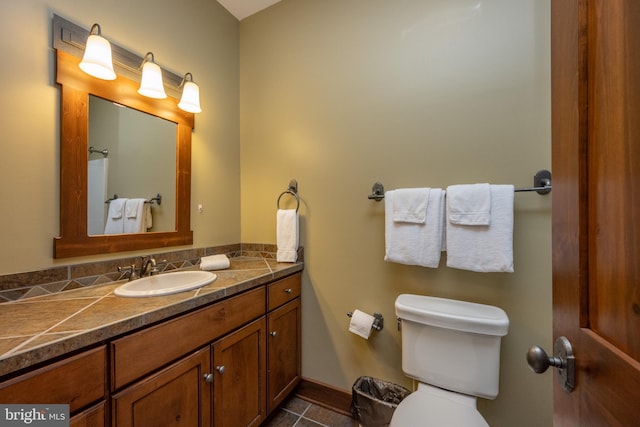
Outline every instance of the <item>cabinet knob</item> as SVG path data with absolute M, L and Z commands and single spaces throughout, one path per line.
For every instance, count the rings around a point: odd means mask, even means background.
M 225 372 L 225 368 L 224 365 L 220 365 L 215 368 L 216 370 L 219 374 L 223 374 Z
M 290 288 L 286 288 L 284 291 L 285 293 L 290 294 L 292 293 L 292 289 Z
M 277 331 L 272 331 L 268 334 L 275 338 L 277 335 Z
M 212 383 L 214 378 L 213 374 L 211 373 L 206 373 L 208 374 L 204 374 L 204 380 L 208 383 Z

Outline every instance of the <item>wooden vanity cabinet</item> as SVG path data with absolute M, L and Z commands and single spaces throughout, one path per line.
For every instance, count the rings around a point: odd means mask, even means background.
M 238 295 L 193 312 L 126 336 L 111 342 L 111 390 L 115 391 L 185 355 L 211 343 L 222 336 L 265 314 L 265 288 L 261 287 Z
M 71 427 L 101 427 L 110 424 L 114 427 L 164 426 L 168 425 L 231 427 L 258 426 L 299 383 L 301 375 L 301 274 L 297 273 L 267 285 L 255 288 L 205 307 L 110 341 L 106 344 L 0 383 L 0 403 L 62 403 L 70 405 Z
M 267 376 L 268 390 L 267 396 L 268 400 L 268 412 L 275 410 L 300 382 L 301 376 L 301 275 L 297 274 L 283 279 L 268 286 L 268 307 L 269 311 L 267 315 L 268 344 L 268 372 Z
M 92 426 L 103 426 L 105 422 L 104 413 L 104 400 L 107 390 L 106 359 L 106 346 L 101 346 L 67 358 L 17 377 L 0 383 L 0 402 L 4 404 L 69 404 L 70 408 L 71 422 L 82 427 L 82 421 L 89 415 L 79 413 L 90 405 L 97 405 L 98 416 L 92 415 L 93 422 Z M 99 415 L 102 407 L 102 416 Z

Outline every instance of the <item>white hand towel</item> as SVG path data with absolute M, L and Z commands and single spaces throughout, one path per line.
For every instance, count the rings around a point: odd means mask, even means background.
M 200 268 L 203 270 L 217 270 L 229 268 L 230 264 L 230 260 L 227 256 L 223 254 L 215 255 L 210 256 L 202 257 L 200 263 Z
M 465 225 L 489 225 L 491 212 L 491 192 L 489 183 L 481 184 L 459 185 L 452 185 L 447 188 L 447 213 L 448 221 L 454 224 Z
M 128 199 L 124 198 L 117 198 L 110 201 L 108 213 L 107 218 L 107 222 L 105 226 L 104 234 L 120 234 L 124 233 L 124 218 L 123 220 L 125 205 Z
M 405 189 L 399 189 L 395 190 L 393 198 L 393 220 L 396 222 L 403 222 L 423 224 L 425 223 L 427 209 L 429 197 L 430 188 L 409 188 Z
M 295 209 L 278 209 L 277 214 L 277 247 L 276 260 L 279 262 L 296 262 L 297 258 L 297 252 L 299 241 L 299 226 L 298 215 Z
M 141 198 L 134 199 L 128 199 L 125 206 L 124 233 L 141 233 L 146 232 L 146 225 L 145 216 L 143 212 L 145 203 L 145 199 Z
M 475 226 L 460 225 L 447 221 L 446 231 L 447 247 L 447 266 L 449 267 L 480 272 L 513 272 L 513 218 L 514 187 L 510 185 L 491 185 L 491 212 L 490 225 L 484 226 Z
M 437 268 L 440 262 L 443 241 L 445 194 L 443 190 L 432 188 L 429 193 L 425 222 L 421 224 L 397 222 L 393 221 L 393 207 L 395 196 L 395 190 L 385 192 L 385 261 L 393 262 L 410 265 L 416 265 L 433 268 Z

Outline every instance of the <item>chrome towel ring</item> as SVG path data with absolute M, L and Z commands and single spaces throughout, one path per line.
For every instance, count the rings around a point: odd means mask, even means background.
M 298 185 L 296 180 L 292 179 L 289 184 L 288 188 L 280 194 L 277 200 L 277 209 L 280 209 L 280 199 L 286 194 L 293 196 L 296 200 L 297 205 L 296 206 L 296 213 L 298 212 L 300 205 L 300 201 L 299 197 L 297 193 L 298 189 Z

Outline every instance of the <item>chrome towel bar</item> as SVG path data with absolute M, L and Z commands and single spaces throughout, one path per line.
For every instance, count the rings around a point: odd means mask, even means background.
M 547 170 L 540 170 L 535 174 L 533 186 L 525 188 L 515 188 L 513 192 L 529 192 L 534 191 L 541 195 L 544 195 L 550 193 L 552 189 L 552 185 L 551 172 Z M 371 200 L 380 201 L 384 198 L 384 187 L 382 183 L 376 181 L 372 188 L 372 192 L 367 198 Z

